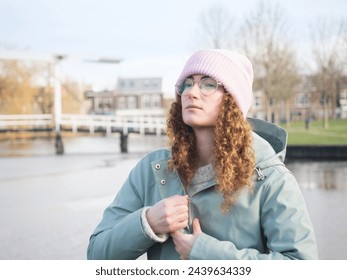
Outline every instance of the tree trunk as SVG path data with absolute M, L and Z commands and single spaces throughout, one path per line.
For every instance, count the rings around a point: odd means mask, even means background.
M 329 118 L 328 111 L 328 106 L 326 105 L 329 105 L 325 102 L 324 101 L 323 108 L 323 128 L 327 129 L 329 126 L 329 121 L 328 123 Z

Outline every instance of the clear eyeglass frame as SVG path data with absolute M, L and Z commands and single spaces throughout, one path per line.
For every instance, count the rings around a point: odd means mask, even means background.
M 186 94 L 184 93 L 187 92 L 196 84 L 194 83 L 198 83 L 198 87 L 200 91 L 201 94 L 205 96 L 210 96 L 215 93 L 218 89 L 219 86 L 222 86 L 222 84 L 213 78 L 208 77 L 204 77 L 206 78 L 203 78 L 199 81 L 194 81 L 194 79 L 192 78 L 187 78 L 180 83 L 175 85 L 176 93 L 181 96 Z M 188 84 L 191 86 L 184 86 Z

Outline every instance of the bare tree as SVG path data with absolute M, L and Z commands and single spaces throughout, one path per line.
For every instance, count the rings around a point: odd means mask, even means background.
M 32 100 L 35 90 L 32 85 L 33 80 L 36 69 L 34 66 L 20 62 L 16 60 L 2 60 L 0 63 L 0 112 L 4 114 L 32 113 Z
M 82 83 L 79 83 L 75 81 L 72 77 L 66 77 L 66 78 L 62 85 L 63 91 L 62 99 L 64 110 L 64 112 L 69 113 L 85 113 L 84 110 L 84 98 L 83 94 L 86 90 L 88 86 Z
M 37 113 L 52 114 L 54 102 L 54 89 L 51 81 L 53 76 L 52 64 L 49 63 L 27 62 L 16 60 L 0 60 L 0 114 L 33 114 Z M 63 92 L 62 97 L 63 105 L 68 113 L 81 113 L 83 110 L 83 93 L 87 85 L 77 83 L 71 79 L 65 79 L 62 84 Z
M 38 72 L 38 76 L 43 80 L 42 86 L 39 86 L 34 97 L 34 106 L 37 106 L 40 113 L 47 114 L 53 114 L 54 96 L 53 88 L 51 84 L 51 80 L 53 76 L 53 66 L 50 62 L 46 64 L 40 65 Z
M 228 11 L 224 5 L 220 4 L 216 4 L 211 6 L 201 14 L 198 24 L 198 28 L 194 34 L 193 38 L 195 38 L 193 44 L 199 48 L 230 48 L 232 40 L 233 28 L 235 22 L 234 19 Z
M 264 94 L 265 100 L 265 108 L 268 121 L 278 122 L 279 115 L 283 110 L 280 105 L 284 105 L 285 113 L 283 117 L 288 123 L 290 120 L 289 116 L 290 109 L 288 105 L 291 98 L 296 95 L 299 82 L 298 67 L 296 55 L 288 37 L 288 30 L 287 19 L 283 9 L 278 5 L 272 5 L 268 2 L 258 2 L 256 9 L 252 11 L 241 26 L 240 33 L 238 41 L 254 65 L 255 78 L 254 85 L 255 90 L 259 90 Z
M 336 118 L 336 105 L 338 100 L 339 90 L 339 84 L 343 77 L 344 69 L 347 57 L 347 20 L 336 20 L 324 18 L 320 18 L 314 25 L 311 26 L 312 49 L 313 59 L 316 65 L 316 70 L 314 74 L 314 83 L 321 96 L 321 103 L 323 106 L 323 126 L 327 129 L 329 116 Z

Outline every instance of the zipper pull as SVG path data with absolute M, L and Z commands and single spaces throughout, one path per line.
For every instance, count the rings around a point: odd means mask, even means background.
M 188 224 L 186 228 L 184 229 L 186 229 L 188 233 L 192 233 L 191 224 L 192 224 L 192 220 L 191 217 L 192 219 L 191 215 L 192 217 L 191 206 L 191 198 L 188 194 L 187 200 L 188 198 Z
M 262 181 L 267 177 L 260 171 L 262 170 L 258 167 L 256 167 L 254 168 L 257 173 L 258 176 L 257 181 Z

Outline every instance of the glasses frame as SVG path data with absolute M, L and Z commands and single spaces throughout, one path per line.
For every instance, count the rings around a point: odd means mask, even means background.
M 192 78 L 187 77 L 187 78 L 182 81 L 182 83 L 178 84 L 175 85 L 175 89 L 176 93 L 180 96 L 181 96 L 185 95 L 183 94 L 184 90 L 181 94 L 179 90 L 178 90 L 187 79 L 189 79 L 193 81 L 193 84 L 191 88 L 194 87 L 195 84 L 198 83 L 198 87 L 201 95 L 206 96 L 210 96 L 214 94 L 218 89 L 219 86 L 223 86 L 220 82 L 213 78 L 209 77 L 205 77 L 201 79 L 198 81 L 196 81 Z M 211 79 L 215 81 L 216 81 L 217 85 L 216 89 L 211 93 L 210 94 L 206 94 L 202 92 L 201 86 L 201 82 L 208 79 Z

